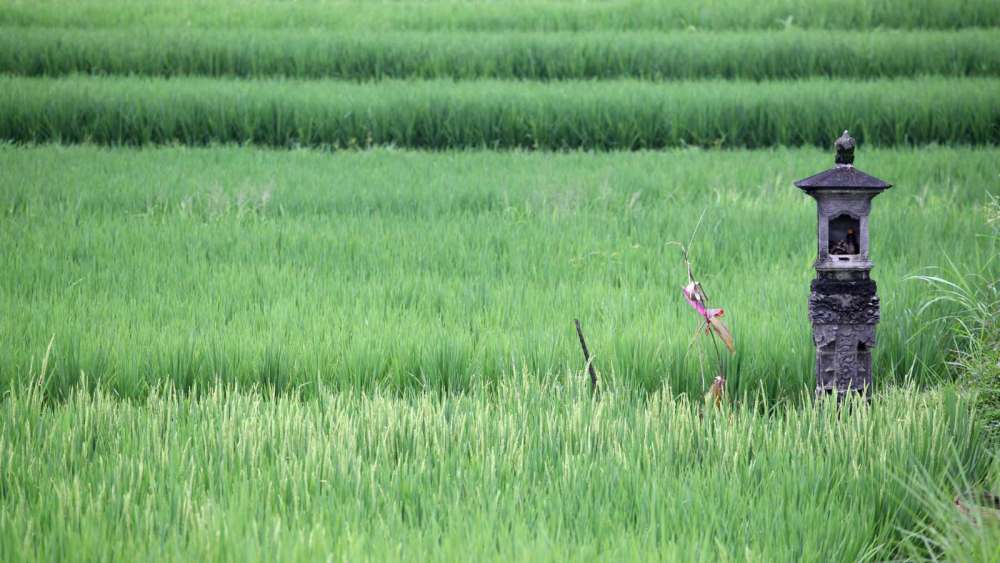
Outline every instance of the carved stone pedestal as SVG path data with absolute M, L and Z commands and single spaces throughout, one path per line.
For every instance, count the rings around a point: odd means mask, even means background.
M 832 279 L 821 276 L 812 281 L 809 302 L 809 315 L 813 328 L 813 337 L 816 348 L 816 398 L 836 392 L 838 403 L 851 391 L 869 395 L 872 383 L 872 364 L 871 351 L 876 346 L 875 329 L 879 319 L 879 301 L 874 280 L 867 279 L 867 271 L 855 274 L 863 279 Z

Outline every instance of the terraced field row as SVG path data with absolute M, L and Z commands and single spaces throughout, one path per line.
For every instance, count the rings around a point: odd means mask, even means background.
M 925 75 L 968 76 L 997 76 L 1000 72 L 1000 30 L 858 32 L 817 30 L 700 32 L 514 32 L 492 33 L 448 32 L 332 32 L 321 30 L 254 30 L 171 28 L 88 29 L 7 27 L 0 29 L 0 72 L 31 76 L 54 76 L 74 73 L 133 74 L 159 76 L 196 75 L 257 77 L 331 78 L 357 80 L 393 78 L 517 79 L 530 80 L 636 78 L 656 80 L 719 78 L 758 80 L 827 77 L 882 79 Z
M 1000 79 L 967 79 L 958 83 L 940 78 L 856 82 L 824 80 L 754 83 L 719 81 L 657 84 L 637 81 L 533 83 L 490 81 L 389 81 L 366 83 L 270 80 L 252 81 L 199 78 L 172 79 L 71 77 L 58 79 L 0 77 L 0 138 L 21 142 L 90 142 L 115 145 L 245 143 L 282 147 L 309 146 L 340 148 L 390 145 L 417 148 L 646 149 L 676 146 L 763 147 L 778 145 L 828 145 L 832 132 L 849 128 L 865 143 L 876 145 L 936 143 L 961 144 L 992 144 L 1000 140 Z
M 351 30 L 459 30 L 484 31 L 537 30 L 541 31 L 714 29 L 784 29 L 795 26 L 830 29 L 954 29 L 972 27 L 994 27 L 1000 25 L 1000 6 L 993 0 L 773 0 L 712 0 L 694 3 L 687 0 L 614 0 L 597 2 L 584 0 L 518 0 L 501 2 L 453 0 L 354 1 L 348 0 L 241 0 L 236 4 L 214 0 L 128 0 L 113 2 L 106 0 L 5 0 L 0 5 L 0 25 L 101 27 L 108 28 L 136 25 L 153 27 L 268 28 Z

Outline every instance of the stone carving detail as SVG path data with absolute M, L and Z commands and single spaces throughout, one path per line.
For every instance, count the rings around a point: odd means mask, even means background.
M 822 324 L 814 326 L 813 335 L 817 351 L 816 358 L 816 367 L 817 381 L 816 390 L 817 396 L 836 392 L 842 394 L 848 391 L 867 391 L 871 385 L 871 349 L 876 345 L 874 324 L 861 325 L 843 324 Z
M 879 320 L 879 302 L 874 281 L 869 280 L 857 281 L 834 281 L 818 279 L 812 283 L 813 289 L 809 299 L 809 317 L 813 324 L 877 324 Z
M 871 350 L 876 345 L 875 327 L 879 320 L 879 302 L 876 292 L 876 283 L 871 280 L 855 280 L 843 281 L 820 278 L 813 281 L 809 304 L 809 315 L 813 325 L 813 334 L 816 350 L 817 396 L 829 393 L 837 393 L 839 398 L 849 391 L 867 391 L 871 385 Z

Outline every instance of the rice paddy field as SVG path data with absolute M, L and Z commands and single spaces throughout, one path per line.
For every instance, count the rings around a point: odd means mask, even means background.
M 987 495 L 1000 492 L 1000 83 L 1000 5 L 982 0 L 876 0 L 550 1 L 0 0 L 0 560 L 149 561 L 569 560 L 770 561 L 1000 560 L 1000 513 Z M 872 399 L 837 406 L 812 398 L 814 353 L 806 307 L 816 250 L 816 204 L 791 184 L 833 165 L 832 141 L 846 128 L 859 140 L 856 166 L 895 185 L 872 204 L 871 248 L 881 305 Z M 693 270 L 732 331 L 736 350 L 717 358 L 680 291 L 688 277 L 676 240 L 689 246 Z M 592 395 L 573 320 L 580 319 L 600 379 Z M 718 408 L 702 398 L 721 368 L 727 391 Z

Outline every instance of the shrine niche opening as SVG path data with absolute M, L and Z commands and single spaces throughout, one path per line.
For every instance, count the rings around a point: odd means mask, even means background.
M 831 219 L 829 223 L 828 237 L 828 253 L 831 255 L 855 255 L 860 253 L 859 237 L 860 229 L 860 224 L 859 220 L 846 214 L 841 214 Z

